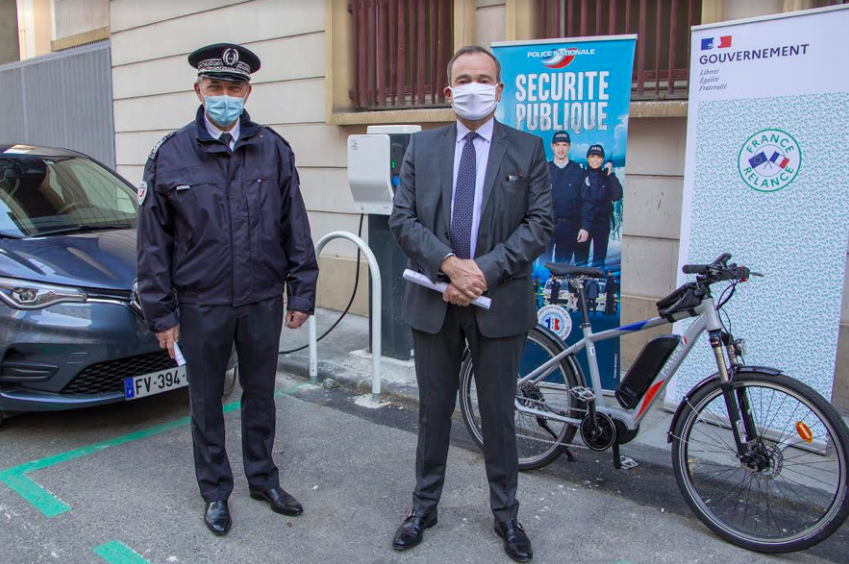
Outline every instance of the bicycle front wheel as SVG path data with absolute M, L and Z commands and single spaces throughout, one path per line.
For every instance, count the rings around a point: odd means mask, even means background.
M 529 414 L 516 409 L 515 414 L 516 436 L 520 470 L 538 469 L 551 463 L 562 454 L 575 435 L 576 427 L 550 418 Z M 545 412 L 576 418 L 583 415 L 583 410 L 568 390 L 578 385 L 578 378 L 568 358 L 564 358 L 537 381 L 527 383 L 517 388 L 517 399 L 520 404 Z M 475 380 L 475 370 L 471 358 L 468 354 L 461 367 L 460 391 L 460 403 L 463 419 L 472 438 L 478 447 L 483 449 L 483 436 Z M 520 363 L 518 376 L 519 380 L 561 352 L 564 345 L 536 327 L 530 331 Z
M 727 541 L 751 550 L 767 553 L 785 553 L 808 548 L 822 541 L 840 527 L 849 513 L 849 487 L 847 483 L 847 453 L 849 449 L 849 433 L 843 420 L 826 400 L 811 388 L 787 376 L 752 372 L 736 374 L 734 381 L 735 396 L 747 402 L 756 433 L 748 437 L 746 456 L 739 457 L 719 380 L 707 385 L 688 399 L 674 431 L 672 454 L 673 470 L 681 492 L 690 507 L 704 524 Z

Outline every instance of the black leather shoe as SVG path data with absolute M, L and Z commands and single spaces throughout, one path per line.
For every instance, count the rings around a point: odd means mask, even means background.
M 398 551 L 402 551 L 410 549 L 416 546 L 422 542 L 424 534 L 424 530 L 432 527 L 436 525 L 438 521 L 438 512 L 435 510 L 428 514 L 416 512 L 411 513 L 405 520 L 401 526 L 397 529 L 393 543 L 393 548 Z
M 494 531 L 504 540 L 504 549 L 507 555 L 516 562 L 529 562 L 533 557 L 533 550 L 529 539 L 522 526 L 516 518 L 505 522 L 495 520 Z
M 225 500 L 207 503 L 207 505 L 204 516 L 204 520 L 206 525 L 212 533 L 218 536 L 225 536 L 229 531 L 232 523 L 228 506 L 228 502 Z
M 273 512 L 293 517 L 300 516 L 303 512 L 303 508 L 297 500 L 280 487 L 276 487 L 266 491 L 258 490 L 250 490 L 250 497 L 256 500 L 267 501 L 270 505 Z

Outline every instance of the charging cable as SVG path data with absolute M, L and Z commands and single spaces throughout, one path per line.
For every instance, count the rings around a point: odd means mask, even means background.
M 317 338 L 317 342 L 321 340 L 333 331 L 347 314 L 353 303 L 358 290 L 358 286 L 361 262 L 360 264 L 361 251 L 358 245 L 357 251 L 355 277 L 353 290 L 350 298 L 344 310 L 339 317 L 322 335 Z M 278 351 L 278 355 L 283 355 L 295 353 L 308 348 L 309 344 L 294 349 Z M 361 213 L 358 230 L 358 237 L 362 237 L 362 230 L 364 218 L 364 214 Z

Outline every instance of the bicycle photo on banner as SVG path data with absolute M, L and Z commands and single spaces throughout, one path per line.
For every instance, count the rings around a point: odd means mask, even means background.
M 630 97 L 636 35 L 609 37 L 506 42 L 492 43 L 492 50 L 502 66 L 502 80 L 506 88 L 495 117 L 504 124 L 542 137 L 549 163 L 555 224 L 551 241 L 546 251 L 534 264 L 534 290 L 541 323 L 570 345 L 581 338 L 578 292 L 566 277 L 553 276 L 545 266 L 546 262 L 595 267 L 604 270 L 604 277 L 588 279 L 585 286 L 589 316 L 598 331 L 620 326 L 623 193 Z M 603 387 L 611 391 L 619 385 L 619 339 L 598 343 L 597 352 Z M 532 346 L 526 352 L 523 362 L 534 362 Z M 586 360 L 581 358 L 586 372 Z

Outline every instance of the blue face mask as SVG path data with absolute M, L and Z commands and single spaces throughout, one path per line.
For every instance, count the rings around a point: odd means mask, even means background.
M 244 98 L 223 95 L 219 96 L 204 96 L 206 104 L 205 109 L 207 116 L 216 124 L 223 127 L 231 125 L 234 121 L 240 117 L 244 109 Z

